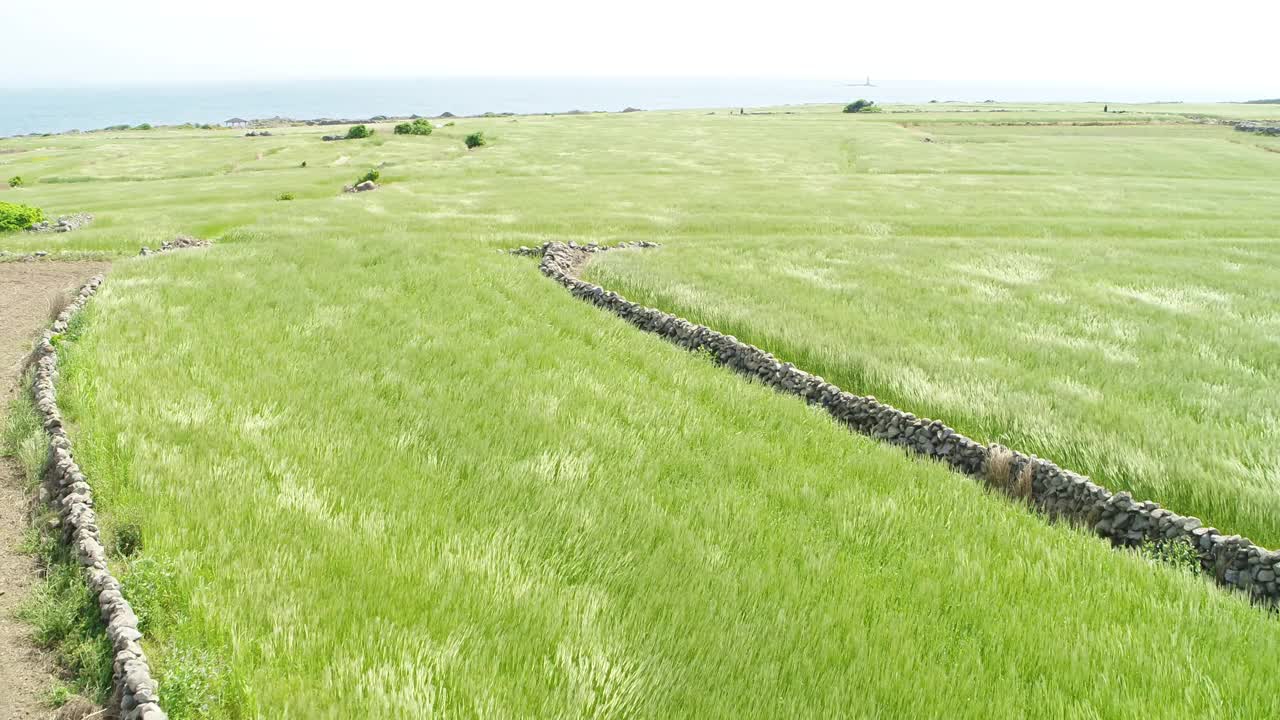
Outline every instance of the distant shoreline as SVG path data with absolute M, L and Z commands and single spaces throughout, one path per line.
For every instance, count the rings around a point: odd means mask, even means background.
M 231 117 L 325 119 L 422 116 L 435 118 L 446 110 L 464 118 L 499 110 L 517 115 L 562 114 L 582 107 L 614 112 L 629 106 L 656 111 L 848 103 L 861 95 L 880 104 L 923 104 L 935 99 L 977 103 L 991 98 L 1006 103 L 1099 101 L 1122 105 L 1177 97 L 1188 102 L 1238 102 L 1245 98 L 1275 97 L 1265 89 L 1239 88 L 1056 86 L 985 83 L 946 83 L 875 78 L 875 87 L 848 87 L 863 78 L 544 78 L 486 77 L 482 78 L 418 78 L 318 79 L 293 82 L 61 88 L 7 88 L 0 109 L 0 136 L 40 135 L 145 123 L 156 126 L 213 125 Z
M 0 136 L 0 140 L 12 138 L 51 137 L 66 135 L 78 135 L 108 132 L 142 131 L 164 129 L 244 130 L 289 127 L 324 127 L 346 125 L 398 123 L 419 119 L 438 120 L 567 116 L 640 113 L 646 110 L 629 106 L 621 110 L 573 110 L 558 112 L 519 113 L 511 112 L 488 112 L 466 115 L 457 115 L 447 111 L 434 116 L 410 115 L 375 115 L 361 119 L 326 118 L 300 119 L 277 116 L 268 118 L 247 118 L 233 125 L 229 120 L 216 123 L 192 123 L 160 124 L 142 123 L 138 125 L 123 124 L 85 130 L 78 129 L 54 132 L 35 132 L 5 136 Z
M 275 128 L 344 126 L 399 123 L 420 119 L 442 121 L 505 118 L 625 114 L 649 112 L 645 109 L 629 106 L 621 110 L 573 110 L 554 112 L 490 112 L 462 115 L 446 112 L 430 116 L 417 115 L 373 115 L 366 118 L 322 118 L 302 119 L 278 116 L 263 118 L 233 118 L 217 123 L 197 123 L 117 125 L 87 130 L 70 130 L 58 132 L 36 132 L 6 136 L 0 136 L 0 140 L 36 137 L 50 137 L 108 132 L 144 131 L 162 129 L 196 129 L 226 131 L 251 131 Z M 1007 113 L 1013 111 L 1003 106 L 1052 105 L 1105 105 L 1105 101 L 1086 101 L 1075 103 L 1063 103 L 1052 101 L 1001 101 L 933 100 L 926 103 L 889 103 L 884 105 L 890 114 L 926 111 L 929 105 L 972 105 L 981 107 L 957 112 Z M 1280 105 L 1280 100 L 1251 100 L 1208 103 L 1192 103 L 1200 105 Z M 1138 103 L 1111 103 L 1116 107 L 1138 107 L 1146 105 L 1185 105 L 1184 101 L 1167 100 Z M 1222 118 L 1220 122 L 1233 125 L 1258 125 L 1257 121 Z M 808 107 L 837 104 L 822 102 L 816 103 L 782 104 L 772 107 Z M 699 111 L 707 108 L 660 109 L 664 112 Z M 922 110 L 894 110 L 895 104 L 914 107 Z M 756 110 L 745 115 L 769 115 L 777 112 Z M 1117 120 L 1114 124 L 1145 124 Z M 1116 114 L 1124 114 L 1126 110 L 1112 110 Z M 725 108 L 717 108 L 708 114 L 713 114 Z M 740 114 L 729 107 L 730 114 Z

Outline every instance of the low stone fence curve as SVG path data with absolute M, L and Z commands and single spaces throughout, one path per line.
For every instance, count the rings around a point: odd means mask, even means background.
M 581 299 L 609 311 L 645 331 L 654 333 L 685 349 L 710 352 L 716 362 L 823 409 L 853 431 L 945 463 L 961 473 L 980 478 L 1015 498 L 1022 499 L 1051 517 L 1084 525 L 1116 546 L 1135 547 L 1147 542 L 1187 541 L 1196 551 L 1202 570 L 1220 584 L 1246 593 L 1255 601 L 1275 608 L 1280 602 L 1280 553 L 1263 548 L 1240 536 L 1224 534 L 1193 517 L 1179 515 L 1153 502 L 1135 500 L 1128 491 L 1115 493 L 1049 461 L 995 445 L 984 445 L 960 434 L 940 421 L 917 417 L 868 396 L 857 396 L 745 342 L 670 314 L 632 302 L 613 292 L 578 278 L 581 269 L 595 253 L 626 247 L 655 247 L 647 242 L 607 246 L 552 242 L 537 248 L 521 248 L 511 252 L 520 255 L 542 255 L 540 270 Z

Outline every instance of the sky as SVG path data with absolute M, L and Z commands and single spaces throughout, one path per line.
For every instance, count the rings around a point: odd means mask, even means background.
M 394 0 L 365 3 L 349 0 L 184 3 L 171 0 L 3 0 L 4 63 L 0 63 L 0 88 L 268 81 L 298 78 L 436 76 L 702 76 L 854 78 L 1095 86 L 1215 87 L 1280 97 L 1280 60 L 1274 51 L 1280 4 L 1265 0 L 1225 10 L 1223 4 L 1174 0 L 1080 0 L 1052 3 L 1004 0 L 880 2 L 713 0 L 537 0 L 456 3 Z

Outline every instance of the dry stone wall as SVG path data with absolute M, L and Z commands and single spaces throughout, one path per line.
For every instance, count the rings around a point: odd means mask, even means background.
M 1236 131 L 1248 132 L 1271 136 L 1280 136 L 1280 125 L 1272 125 L 1250 121 L 1245 121 L 1234 124 Z
M 26 232 L 43 233 L 53 232 L 58 233 L 70 232 L 86 226 L 94 220 L 93 215 L 85 213 L 59 216 L 56 220 L 46 220 L 28 227 Z
M 59 516 L 64 538 L 82 568 L 89 587 L 97 601 L 113 650 L 114 693 L 111 704 L 124 720 L 164 720 L 167 716 L 159 705 L 158 685 L 151 675 L 148 661 L 140 643 L 142 637 L 136 615 L 121 590 L 121 584 L 110 572 L 95 513 L 92 488 L 74 458 L 71 441 L 66 432 L 58 406 L 55 385 L 58 375 L 58 358 L 54 339 L 66 330 L 72 317 L 79 312 L 101 284 L 103 277 L 97 276 L 81 289 L 73 302 L 60 313 L 50 329 L 44 333 L 34 352 L 35 376 L 33 386 L 35 404 L 49 441 L 49 461 L 46 482 Z
M 521 248 L 510 252 L 522 255 L 542 255 L 540 270 L 578 297 L 689 350 L 709 352 L 718 363 L 824 409 L 844 425 L 857 432 L 947 464 L 959 472 L 977 477 L 1055 518 L 1080 523 L 1116 546 L 1135 547 L 1147 542 L 1186 541 L 1198 552 L 1201 569 L 1221 584 L 1248 594 L 1255 601 L 1275 607 L 1280 599 L 1280 553 L 1267 550 L 1237 535 L 1226 535 L 1194 518 L 1180 515 L 1151 502 L 1134 500 L 1129 492 L 1115 493 L 1051 462 L 996 445 L 985 445 L 962 435 L 937 420 L 917 417 L 867 396 L 857 396 L 747 343 L 656 309 L 630 302 L 616 293 L 579 279 L 579 272 L 593 254 L 621 247 L 548 243 L 537 249 Z M 652 243 L 640 242 L 629 247 L 653 247 Z

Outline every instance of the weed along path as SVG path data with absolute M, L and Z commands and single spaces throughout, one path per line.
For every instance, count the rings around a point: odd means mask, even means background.
M 980 478 L 991 487 L 1054 518 L 1076 523 L 1119 547 L 1149 546 L 1166 558 L 1185 546 L 1198 560 L 1201 571 L 1221 585 L 1247 594 L 1253 601 L 1274 608 L 1280 605 L 1280 552 L 1267 550 L 1238 535 L 1226 535 L 1192 517 L 1182 516 L 1153 502 L 1135 501 L 1128 492 L 1115 493 L 1049 461 L 996 445 L 985 446 L 932 419 L 919 418 L 869 397 L 857 396 L 737 339 L 667 313 L 626 300 L 621 295 L 580 279 L 580 273 L 595 253 L 630 247 L 655 247 L 647 242 L 611 246 L 550 243 L 539 249 L 524 247 L 509 252 L 519 255 L 542 255 L 540 270 L 581 299 L 608 310 L 640 328 L 689 350 L 708 353 L 712 360 L 787 394 L 797 395 L 810 404 L 820 406 L 849 429 L 943 463 L 964 474 Z
M 30 635 L 31 626 L 16 617 L 16 613 L 36 584 L 38 570 L 32 557 L 19 551 L 27 521 L 30 499 L 26 480 L 14 458 L 4 457 L 0 459 L 0 720 L 25 720 L 52 716 L 45 701 L 55 679 L 53 663 L 34 646 Z M 0 400 L 6 413 L 17 392 L 22 369 L 37 335 L 69 300 L 76 289 L 90 277 L 105 270 L 108 264 L 100 262 L 0 262 Z

